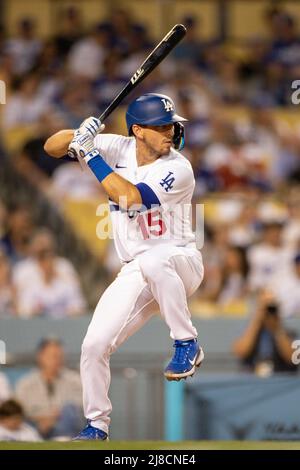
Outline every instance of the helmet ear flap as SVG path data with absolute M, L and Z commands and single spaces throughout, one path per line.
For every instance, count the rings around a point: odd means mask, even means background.
M 174 135 L 173 140 L 174 148 L 177 150 L 182 150 L 184 147 L 185 142 L 184 133 L 184 125 L 180 122 L 175 122 L 174 125 Z

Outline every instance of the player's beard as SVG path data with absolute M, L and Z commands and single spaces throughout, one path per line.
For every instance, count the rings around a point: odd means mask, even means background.
M 146 159 L 144 156 L 143 161 L 148 161 L 146 160 L 154 161 L 161 157 L 165 156 L 169 154 L 171 149 L 171 145 L 170 141 L 167 145 L 167 139 L 165 137 L 159 141 L 156 140 L 154 143 L 153 140 L 148 138 L 144 138 L 142 148 L 143 146 L 142 154 L 146 155 Z
M 160 150 L 155 151 L 156 159 L 169 155 L 171 148 L 171 146 L 163 145 L 158 149 Z
M 155 153 L 156 158 L 158 158 L 162 156 L 165 156 L 169 154 L 171 149 L 171 142 L 166 142 L 164 138 L 159 145 L 149 145 L 149 147 L 151 150 L 154 155 Z
M 170 143 L 163 143 L 162 145 L 162 149 L 163 149 L 160 156 L 164 156 L 169 154 L 171 149 L 172 144 Z

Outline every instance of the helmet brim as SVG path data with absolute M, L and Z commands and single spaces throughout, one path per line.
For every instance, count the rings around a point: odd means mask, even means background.
M 173 122 L 185 122 L 189 120 L 185 118 L 181 116 L 180 116 L 177 114 L 173 115 L 172 123 Z

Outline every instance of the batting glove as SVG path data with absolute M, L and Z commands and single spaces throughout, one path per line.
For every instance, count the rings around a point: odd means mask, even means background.
M 102 132 L 105 128 L 105 127 L 104 123 L 103 125 L 100 120 L 92 116 L 86 119 L 80 124 L 79 131 L 82 135 L 87 134 L 91 137 L 93 138 L 98 134 Z
M 72 158 L 84 159 L 86 163 L 91 159 L 100 154 L 94 145 L 94 139 L 87 133 L 82 135 L 79 131 L 75 131 L 74 136 L 68 148 L 68 155 Z

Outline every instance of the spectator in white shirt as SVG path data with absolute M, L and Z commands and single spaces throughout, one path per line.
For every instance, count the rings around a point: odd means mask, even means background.
M 41 90 L 41 78 L 38 72 L 29 72 L 21 77 L 15 84 L 15 89 L 3 110 L 3 127 L 8 130 L 26 126 L 38 125 L 40 119 L 50 111 L 50 106 L 48 98 Z
M 17 302 L 17 313 L 21 316 L 25 317 L 40 316 L 46 316 L 52 318 L 60 318 L 68 316 L 76 316 L 84 313 L 86 308 L 86 303 L 81 290 L 78 276 L 72 264 L 66 259 L 56 255 L 55 243 L 54 238 L 51 232 L 45 229 L 41 229 L 34 236 L 31 243 L 31 257 L 16 264 L 13 274 L 14 283 L 16 288 Z
M 293 257 L 291 249 L 285 247 L 282 243 L 282 231 L 283 225 L 278 222 L 269 222 L 271 223 L 266 223 L 263 229 L 263 238 L 261 242 L 254 245 L 248 250 L 248 259 L 250 267 L 249 282 L 250 289 L 254 291 L 268 286 L 277 279 L 281 279 L 291 269 L 291 261 Z
M 31 426 L 24 421 L 24 414 L 22 406 L 18 402 L 14 400 L 7 400 L 0 405 L 0 441 L 25 441 L 36 442 L 42 440 L 40 436 L 36 430 Z
M 73 76 L 78 76 L 87 78 L 92 80 L 98 79 L 101 74 L 103 67 L 103 63 L 109 43 L 109 35 L 107 29 L 102 25 L 97 25 L 89 36 L 82 39 L 76 42 L 71 49 L 68 58 L 68 69 Z
M 22 18 L 17 25 L 17 36 L 8 39 L 5 45 L 5 51 L 13 60 L 13 70 L 16 75 L 22 75 L 31 69 L 35 64 L 42 47 L 41 41 L 35 35 L 35 24 L 31 18 Z

